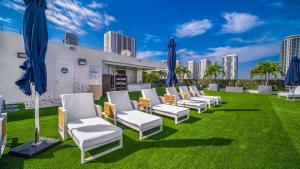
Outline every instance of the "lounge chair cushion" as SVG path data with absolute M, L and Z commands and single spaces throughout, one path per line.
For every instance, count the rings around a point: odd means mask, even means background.
M 167 87 L 166 90 L 167 94 L 171 95 L 175 95 L 176 96 L 176 100 L 181 100 L 180 96 L 179 98 L 179 93 L 177 91 L 175 87 Z
M 153 115 L 138 111 L 139 110 L 134 110 L 130 111 L 123 111 L 117 114 L 117 119 L 120 120 L 124 121 L 133 125 L 143 130 L 143 129 L 147 129 L 150 127 L 151 127 L 162 124 L 162 118 L 158 116 Z
M 204 95 L 199 92 L 199 93 L 201 96 L 201 97 L 205 98 L 214 99 L 220 101 L 223 99 L 219 96 L 210 96 Z M 196 86 L 189 86 L 191 92 L 198 92 L 198 90 Z
M 161 103 L 155 89 L 153 88 L 151 89 L 145 89 L 141 90 L 142 94 L 144 98 L 147 98 L 151 100 L 151 105 L 154 106 L 160 104 L 161 104 Z
M 176 102 L 178 103 L 176 104 L 190 106 L 198 108 L 206 108 L 207 104 L 206 106 L 206 103 L 196 101 L 188 100 L 180 100 Z
M 160 105 L 153 106 L 152 109 L 155 110 L 171 114 L 178 115 L 178 116 L 187 115 L 189 113 L 189 109 L 188 108 L 180 107 L 172 105 L 164 104 L 158 104 Z
M 109 102 L 114 104 L 116 105 L 116 109 L 117 113 L 121 113 L 123 111 L 129 111 L 133 110 L 133 108 L 127 91 L 112 91 L 108 92 L 108 98 Z
M 88 118 L 76 120 L 68 123 L 67 126 L 69 131 L 74 139 L 82 148 L 100 144 L 122 136 L 122 131 L 119 127 L 115 126 L 104 120 L 98 117 L 93 117 L 95 118 Z
M 89 118 L 95 117 L 97 116 L 96 113 L 93 100 L 93 94 L 91 93 L 78 93 L 74 94 L 69 94 L 61 95 L 62 103 L 63 107 L 68 113 L 68 121 L 74 121 L 78 119 Z
M 190 97 L 190 100 L 195 101 L 206 102 L 204 103 L 210 104 L 214 104 L 215 100 L 214 102 L 214 99 L 207 98 L 201 97 Z

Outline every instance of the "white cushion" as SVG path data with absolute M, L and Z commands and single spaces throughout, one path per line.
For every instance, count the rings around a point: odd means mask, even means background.
M 175 115 L 179 115 L 179 116 L 183 115 L 187 115 L 189 113 L 189 109 L 188 108 L 180 107 L 172 105 L 164 104 L 161 104 L 157 105 L 151 108 L 154 110 L 155 110 L 171 114 Z
M 208 104 L 214 104 L 214 99 L 205 98 L 201 97 L 190 97 L 190 100 L 195 101 L 204 102 Z
M 294 92 L 296 96 L 297 95 L 299 98 L 300 94 L 300 86 L 297 86 Z
M 78 119 L 95 117 L 97 116 L 96 113 L 94 105 L 93 96 L 93 94 L 91 93 L 77 93 L 75 94 L 71 94 L 61 95 L 62 103 L 64 110 L 66 110 L 68 113 L 68 121 L 73 121 Z
M 198 92 L 198 91 L 197 87 L 193 85 L 194 86 L 189 86 L 190 91 L 193 92 Z
M 162 124 L 162 118 L 157 116 L 141 112 L 137 110 L 134 110 L 130 111 L 124 111 L 120 113 L 117 114 L 117 119 L 119 119 L 126 122 L 131 124 L 141 129 L 141 130 L 146 129 L 150 127 L 157 126 Z
M 155 88 L 151 88 L 153 89 L 145 89 L 141 90 L 143 98 L 147 98 L 151 100 L 152 107 L 153 106 L 160 104 L 161 104 L 161 103 L 157 94 Z
M 68 129 L 72 136 L 79 145 L 83 148 L 87 147 L 92 146 L 106 142 L 122 136 L 122 131 L 119 127 L 115 126 L 104 120 L 98 117 L 94 117 L 96 118 L 89 118 L 76 120 L 68 123 L 67 125 Z
M 196 101 L 188 100 L 181 100 L 177 101 L 177 104 L 183 105 L 190 106 L 198 108 L 206 108 L 207 104 L 206 106 L 206 103 Z
M 117 114 L 123 111 L 128 111 L 133 110 L 133 109 L 128 93 L 128 91 L 111 91 L 107 93 L 108 99 L 109 102 L 116 105 Z
M 167 87 L 166 89 L 166 93 L 170 95 L 175 95 L 176 96 L 176 100 L 180 100 L 180 99 L 179 95 L 175 87 Z
M 189 86 L 190 91 L 193 92 L 199 92 L 199 93 L 201 96 L 201 97 L 205 98 L 214 99 L 220 101 L 223 99 L 219 96 L 208 96 L 201 94 L 201 92 L 198 91 L 197 87 L 193 85 L 194 86 Z
M 188 90 L 187 86 L 179 86 L 180 91 L 181 93 L 185 93 L 189 94 L 190 97 L 191 95 L 189 89 Z

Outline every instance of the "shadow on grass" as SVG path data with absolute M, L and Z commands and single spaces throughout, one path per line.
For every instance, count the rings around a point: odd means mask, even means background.
M 197 117 L 191 116 L 189 116 L 189 120 L 182 122 L 185 123 L 190 123 L 188 124 L 194 123 L 202 119 Z M 179 123 L 178 125 L 180 125 Z
M 98 159 L 95 161 L 93 161 L 93 163 L 98 162 L 109 163 L 116 162 L 141 150 L 149 149 L 154 148 L 173 148 L 171 149 L 178 148 L 192 147 L 209 146 L 226 146 L 231 144 L 233 140 L 234 139 L 222 138 L 218 138 L 212 137 L 214 138 L 200 139 L 177 139 L 171 140 L 149 141 L 136 141 L 124 135 L 123 137 L 124 141 L 124 147 L 116 152 L 103 157 Z

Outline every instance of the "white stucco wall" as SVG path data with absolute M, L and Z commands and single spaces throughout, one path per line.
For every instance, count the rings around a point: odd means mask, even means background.
M 102 74 L 112 74 L 114 68 L 108 67 L 103 63 L 107 62 L 119 65 L 133 67 L 137 67 L 143 69 L 161 69 L 166 68 L 164 64 L 157 62 L 139 61 L 135 58 L 124 57 L 119 55 L 96 50 L 82 47 L 76 47 L 72 50 L 69 45 L 53 42 L 49 42 L 48 45 L 46 60 L 48 84 L 48 91 L 41 98 L 55 98 L 55 64 L 61 60 L 66 60 L 75 65 L 74 67 L 75 71 L 75 83 L 79 83 L 82 85 L 102 85 Z M 22 93 L 14 83 L 21 75 L 22 71 L 18 67 L 23 63 L 25 59 L 17 58 L 17 52 L 24 52 L 22 36 L 18 34 L 7 32 L 0 32 L 0 95 L 3 95 L 8 103 L 24 102 L 30 99 Z M 99 66 L 99 75 L 96 79 L 92 80 L 89 79 L 89 66 Z M 135 69 L 126 71 L 130 76 L 134 76 L 131 81 L 137 81 L 139 78 Z M 78 58 L 82 58 L 87 60 L 87 65 L 84 66 L 78 65 Z

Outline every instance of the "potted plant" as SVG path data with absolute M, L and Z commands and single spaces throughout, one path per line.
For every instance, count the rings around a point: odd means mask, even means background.
M 210 65 L 206 71 L 205 72 L 204 78 L 205 78 L 209 79 L 209 85 L 208 89 L 211 90 L 218 91 L 219 89 L 219 87 L 217 83 L 215 83 L 216 79 L 219 75 L 223 74 L 224 75 L 225 73 L 222 66 L 220 66 L 216 61 L 214 64 Z M 214 83 L 212 83 L 213 81 Z
M 261 94 L 272 94 L 272 86 L 269 86 L 268 84 L 271 77 L 273 77 L 276 79 L 278 78 L 278 74 L 283 75 L 283 73 L 280 68 L 279 63 L 275 62 L 270 62 L 266 61 L 268 62 L 261 62 L 256 65 L 250 72 L 250 79 L 252 80 L 255 76 L 259 76 L 261 81 L 261 85 L 258 85 L 258 93 Z
M 244 92 L 244 88 L 240 86 L 240 81 L 238 80 L 233 80 L 231 85 L 231 83 L 228 84 L 231 86 L 226 86 L 225 91 L 225 92 L 229 92 L 242 93 Z

